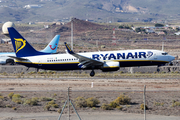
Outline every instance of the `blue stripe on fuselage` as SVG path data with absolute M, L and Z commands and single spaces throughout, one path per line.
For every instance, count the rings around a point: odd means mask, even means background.
M 80 69 L 78 65 L 78 63 L 58 63 L 46 64 L 42 64 L 44 63 L 40 64 L 36 63 L 36 64 L 29 63 L 25 62 L 27 63 L 16 62 L 16 63 L 27 66 L 27 67 L 31 67 L 43 69 L 56 70 L 76 70 Z M 162 65 L 168 63 L 165 61 L 121 61 L 120 63 L 120 67 L 124 67 L 139 66 L 147 66 L 158 65 Z M 90 68 L 85 68 L 88 69 L 92 69 Z

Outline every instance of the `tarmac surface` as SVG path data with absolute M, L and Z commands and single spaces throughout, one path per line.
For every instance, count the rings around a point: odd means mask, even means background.
M 77 114 L 81 115 L 80 116 L 81 120 L 142 120 L 144 119 L 144 115 L 142 114 L 123 113 L 115 112 L 87 112 L 81 112 Z M 58 120 L 59 116 L 59 114 L 57 113 L 30 113 L 26 114 L 18 113 L 2 113 L 1 111 L 0 116 L 0 120 Z M 147 114 L 146 117 L 147 120 L 179 120 L 180 118 L 179 116 L 167 116 L 157 115 Z M 79 119 L 75 113 L 70 116 L 70 120 L 79 120 Z M 60 119 L 61 120 L 68 120 L 69 118 L 67 114 L 63 114 Z

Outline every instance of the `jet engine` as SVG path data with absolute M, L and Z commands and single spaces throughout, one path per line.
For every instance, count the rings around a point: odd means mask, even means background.
M 5 63 L 6 65 L 6 61 L 5 60 L 1 60 L 0 58 L 0 64 L 4 65 Z
M 104 72 L 112 71 L 116 71 L 120 69 L 120 63 L 118 62 L 105 62 L 102 67 L 101 70 Z

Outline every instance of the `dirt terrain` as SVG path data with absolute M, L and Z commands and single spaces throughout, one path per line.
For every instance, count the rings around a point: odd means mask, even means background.
M 76 97 L 83 97 L 86 99 L 92 97 L 97 98 L 100 102 L 96 107 L 92 108 L 85 107 L 81 108 L 75 107 L 84 120 L 94 120 L 94 116 L 100 120 L 108 120 L 112 119 L 117 120 L 124 115 L 124 120 L 129 119 L 131 120 L 137 116 L 140 116 L 143 120 L 143 110 L 140 110 L 140 106 L 143 102 L 143 93 L 144 85 L 146 85 L 146 103 L 148 107 L 147 113 L 149 118 L 151 116 L 157 119 L 159 114 L 162 117 L 158 119 L 172 119 L 174 120 L 180 117 L 180 78 L 139 78 L 134 77 L 126 79 L 122 78 L 106 78 L 96 77 L 92 78 L 86 77 L 60 77 L 62 76 L 40 78 L 35 75 L 30 75 L 23 78 L 18 77 L 19 74 L 10 77 L 6 75 L 1 74 L 0 77 L 0 98 L 0 120 L 49 120 L 56 119 L 59 115 L 58 110 L 63 107 L 64 104 L 67 99 L 67 88 L 72 87 L 70 98 L 75 106 Z M 98 44 L 100 50 L 110 50 L 133 49 L 161 49 L 163 36 L 143 35 L 139 35 L 135 33 L 130 34 L 130 32 L 120 30 L 116 31 L 118 41 L 114 44 L 112 41 L 112 27 L 97 25 L 88 22 L 80 21 L 75 19 L 74 24 L 79 27 L 74 29 L 75 33 L 74 48 L 75 52 L 84 51 L 93 51 L 98 50 L 96 40 L 100 40 Z M 51 25 L 49 29 L 45 30 L 39 30 L 29 33 L 31 29 L 24 28 L 17 28 L 18 30 L 22 29 L 23 35 L 38 50 L 40 50 L 44 48 L 46 44 L 41 43 L 48 43 L 53 38 L 55 34 L 60 34 L 61 36 L 58 52 L 64 52 L 65 48 L 63 44 L 64 41 L 70 41 L 70 22 L 66 25 Z M 121 95 L 127 95 L 131 100 L 130 104 L 126 105 L 122 105 L 122 110 L 115 109 L 111 110 L 103 110 L 101 107 L 103 103 L 108 104 Z M 175 56 L 180 55 L 179 42 L 179 36 L 166 36 L 169 37 L 174 37 L 172 41 L 168 40 L 164 41 L 165 45 L 165 51 Z M 7 95 L 12 92 L 21 95 L 21 102 L 18 104 L 12 101 Z M 0 52 L 13 52 L 12 44 L 0 44 Z M 44 98 L 51 98 L 58 106 L 57 108 L 51 107 L 48 112 L 45 107 L 49 101 L 41 100 Z M 31 98 L 38 98 L 38 104 L 33 106 L 25 104 L 25 101 Z M 140 41 L 144 36 L 155 39 L 162 39 L 159 41 L 154 40 Z M 65 108 L 63 119 L 67 118 L 68 109 Z M 72 106 L 70 112 L 73 118 L 76 116 Z M 23 30 L 29 30 L 24 32 Z M 72 120 L 78 119 L 76 118 Z
M 44 107 L 48 101 L 39 101 L 37 105 L 32 106 L 23 104 L 19 104 L 12 102 L 8 95 L 11 92 L 21 95 L 23 99 L 33 98 L 34 97 L 41 98 L 43 97 L 52 98 L 58 105 L 61 109 L 63 107 L 64 103 L 67 99 L 67 88 L 71 87 L 72 91 L 70 97 L 70 98 L 75 106 L 75 98 L 80 97 L 88 98 L 93 97 L 97 98 L 101 102 L 94 108 L 80 108 L 76 107 L 77 111 L 83 116 L 88 113 L 98 113 L 103 116 L 103 114 L 116 113 L 130 113 L 143 114 L 143 110 L 140 110 L 140 106 L 143 102 L 143 93 L 144 85 L 146 85 L 146 102 L 149 109 L 146 111 L 148 115 L 178 116 L 180 116 L 180 105 L 172 104 L 176 102 L 179 103 L 180 101 L 180 79 L 175 78 L 173 79 L 156 79 L 152 78 L 146 79 L 122 79 L 115 78 L 117 79 L 96 78 L 67 78 L 69 77 L 61 78 L 8 78 L 3 78 L 1 75 L 0 82 L 0 88 L 1 94 L 5 98 L 0 100 L 1 105 L 0 110 L 0 114 L 11 113 L 15 116 L 19 115 L 21 116 L 34 113 L 43 116 L 49 115 L 50 116 L 53 114 L 56 116 L 60 115 L 57 112 L 59 108 L 55 108 L 51 107 L 49 111 L 45 110 Z M 122 94 L 127 96 L 132 99 L 130 105 L 122 105 L 122 110 L 115 109 L 111 110 L 103 110 L 100 106 L 104 103 L 108 104 L 114 100 Z M 5 117 L 0 117 L 0 119 L 5 120 L 9 120 L 8 117 L 3 115 Z M 73 108 L 71 107 L 70 114 L 75 115 Z M 64 115 L 67 115 L 69 109 L 65 108 Z M 17 110 L 13 110 L 13 106 L 17 108 Z M 7 105 L 11 105 L 12 107 L 7 107 Z M 54 117 L 51 117 L 47 120 L 49 120 Z

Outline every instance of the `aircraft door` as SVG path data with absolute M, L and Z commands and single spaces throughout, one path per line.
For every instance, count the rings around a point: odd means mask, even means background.
M 154 54 L 154 58 L 156 61 L 157 57 L 156 53 L 154 53 Z

